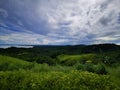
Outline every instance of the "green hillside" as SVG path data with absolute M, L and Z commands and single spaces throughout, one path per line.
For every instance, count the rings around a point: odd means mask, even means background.
M 74 65 L 76 65 L 74 64 L 80 63 L 84 64 L 88 62 L 92 62 L 91 63 L 95 61 L 96 57 L 96 55 L 94 54 L 83 54 L 81 55 L 59 55 L 58 58 L 61 63 L 67 65 L 71 65 L 69 66 Z
M 29 69 L 31 67 L 31 63 L 26 61 L 21 60 L 19 59 L 6 56 L 0 55 L 0 70 L 4 71 L 8 70 L 12 70 L 25 69 Z
M 36 72 L 44 72 L 59 71 L 66 71 L 64 72 L 68 71 L 73 70 L 75 69 L 72 67 L 62 66 L 58 65 L 54 66 L 49 66 L 49 65 L 45 63 L 43 64 L 39 64 L 35 62 L 30 62 L 15 58 L 7 56 L 0 55 L 0 71 L 12 71 L 21 69 L 28 70 Z
M 100 75 L 93 73 L 88 72 L 86 71 L 82 71 L 76 70 L 72 67 L 58 66 L 50 66 L 46 64 L 41 64 L 33 63 L 10 57 L 0 55 L 0 90 L 38 90 L 94 90 L 92 89 L 97 90 L 119 90 L 119 88 L 115 82 L 109 75 Z
M 98 60 L 100 61 L 101 59 L 101 62 L 111 65 L 120 63 L 120 45 L 110 44 L 99 44 L 97 45 L 84 45 L 62 46 L 43 46 L 45 45 L 41 46 L 35 46 L 32 48 L 17 48 L 13 47 L 4 49 L 0 48 L 0 54 L 3 55 L 9 56 L 21 59 L 27 61 L 32 62 L 36 62 L 41 64 L 46 63 L 50 65 L 55 65 L 56 63 L 59 64 L 59 60 L 58 62 L 59 56 L 61 56 L 63 57 L 60 57 L 60 62 L 64 57 L 71 60 L 72 62 L 71 58 L 74 58 L 76 61 L 77 57 L 78 59 L 81 58 L 85 57 L 85 58 L 89 57 L 89 60 L 92 59 L 90 60 L 94 59 L 94 55 L 97 59 L 98 62 Z M 69 56 L 63 56 L 61 55 L 71 55 L 69 59 L 68 57 Z M 82 57 L 78 55 L 83 55 Z M 84 60 L 83 61 L 84 63 Z
M 86 45 L 79 46 L 81 45 L 71 46 L 36 46 L 32 48 L 17 48 L 13 47 L 5 49 L 0 48 L 0 90 L 120 90 L 120 55 L 119 50 L 120 52 L 120 46 L 119 46 L 112 44 L 102 44 L 100 45 L 92 45 L 84 46 Z

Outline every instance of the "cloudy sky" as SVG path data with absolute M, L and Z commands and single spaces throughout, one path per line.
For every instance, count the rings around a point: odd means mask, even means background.
M 120 44 L 120 0 L 0 0 L 0 44 L 31 44 L 52 45 L 67 45 L 84 44 L 88 44 L 109 43 L 113 43 Z

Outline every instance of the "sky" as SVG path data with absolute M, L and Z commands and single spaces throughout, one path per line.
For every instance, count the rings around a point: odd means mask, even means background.
M 0 0 L 0 44 L 29 44 L 50 45 L 67 45 L 86 44 L 94 44 L 107 43 L 111 43 L 120 44 L 120 0 Z

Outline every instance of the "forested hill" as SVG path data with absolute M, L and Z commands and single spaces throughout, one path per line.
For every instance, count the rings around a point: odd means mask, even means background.
M 98 44 L 94 45 L 86 45 L 82 48 L 82 52 L 90 53 L 91 52 L 98 53 L 101 52 L 99 53 L 105 52 L 118 51 L 120 51 L 120 45 L 110 44 Z
M 88 53 L 93 52 L 98 53 L 96 52 L 100 52 L 104 51 L 102 52 L 116 51 L 120 50 L 120 45 L 112 44 L 95 44 L 91 45 L 41 45 L 43 46 L 38 45 L 34 45 L 34 48 L 49 49 L 47 50 L 54 49 L 52 50 L 57 49 L 55 50 L 61 49 L 62 51 L 62 49 L 70 51 L 74 52 L 73 51 L 77 52 L 78 50 L 80 52 L 81 50 L 81 53 L 85 53 L 84 52 Z
M 109 63 L 115 63 L 120 62 L 120 45 L 110 44 L 97 44 L 95 45 L 66 45 L 62 46 L 52 45 L 33 45 L 33 48 L 18 48 L 14 47 L 3 49 L 1 47 L 0 52 L 1 55 L 5 55 L 14 57 L 22 59 L 28 61 L 33 62 L 31 61 L 35 61 L 39 63 L 47 63 L 52 64 L 57 63 L 54 61 L 57 61 L 59 56 L 62 55 L 76 55 L 91 54 L 98 55 L 96 56 L 101 58 L 99 59 L 106 60 L 106 57 L 109 58 Z
M 7 49 L 0 48 L 0 54 L 10 54 L 15 53 L 13 54 L 17 53 L 21 53 L 25 52 L 24 53 L 26 52 L 40 54 L 45 55 L 49 55 L 54 56 L 62 54 L 67 54 L 74 55 L 79 54 L 94 53 L 99 53 L 97 54 L 102 53 L 110 52 L 108 53 L 113 52 L 118 52 L 116 53 L 120 52 L 120 45 L 112 44 L 94 44 L 92 45 L 33 45 L 32 44 L 33 48 L 21 48 L 23 47 L 19 48 L 15 47 L 5 48 Z

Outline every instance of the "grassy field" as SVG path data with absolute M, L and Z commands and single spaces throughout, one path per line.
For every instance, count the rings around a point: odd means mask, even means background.
M 71 70 L 75 70 L 75 68 L 74 67 L 62 66 L 61 65 L 49 66 L 49 65 L 45 63 L 43 64 L 39 64 L 35 62 L 30 62 L 15 58 L 7 56 L 0 55 L 0 70 L 3 71 L 10 71 L 17 70 L 21 69 L 34 71 L 37 72 L 42 72 L 57 71 L 62 71 L 66 72 Z
M 94 54 L 83 54 L 81 55 L 59 55 L 57 58 L 59 59 L 60 63 L 62 63 L 69 66 L 72 66 L 78 63 L 84 63 L 82 64 L 86 63 L 90 63 L 95 62 L 96 58 L 96 55 Z
M 108 75 L 101 75 L 93 73 L 87 71 L 75 70 L 77 69 L 73 66 L 62 66 L 60 65 L 50 66 L 47 64 L 39 64 L 35 62 L 29 62 L 22 60 L 6 56 L 4 56 L 0 55 L 0 90 L 120 90 L 119 86 L 119 82 L 118 77 L 119 79 L 118 71 L 116 71 L 116 74 L 111 72 L 113 71 L 110 67 L 109 70 L 110 71 Z M 64 60 L 69 57 L 69 58 L 73 59 L 78 58 L 75 60 L 85 57 L 85 55 L 79 56 L 81 55 L 75 55 L 77 56 L 72 55 L 74 56 L 64 56 Z M 93 55 L 91 54 L 90 54 L 86 56 L 91 56 Z M 120 68 L 116 68 L 118 69 L 116 70 L 120 70 Z M 114 72 L 116 69 L 113 70 Z M 117 74 L 118 76 L 116 76 Z M 63 57 L 62 58 L 63 60 Z
M 61 55 L 57 57 L 62 61 L 69 60 L 67 59 L 72 60 L 83 60 L 81 59 L 89 60 L 93 60 L 95 58 L 95 54 L 85 54 L 81 55 Z

